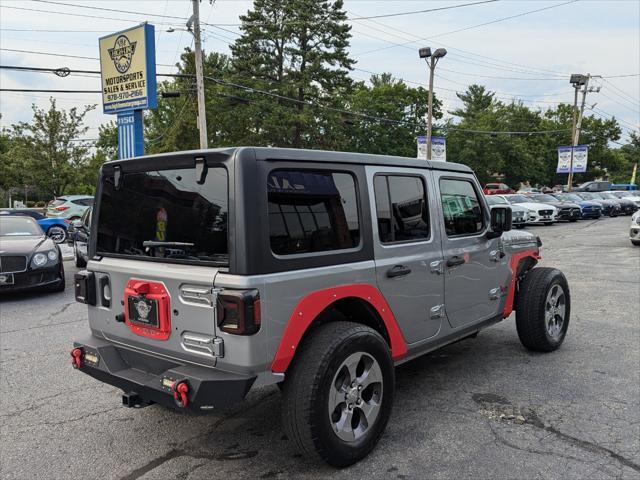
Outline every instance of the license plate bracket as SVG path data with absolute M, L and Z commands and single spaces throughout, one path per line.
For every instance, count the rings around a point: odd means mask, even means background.
M 144 296 L 129 296 L 127 299 L 128 304 L 129 320 L 130 322 L 149 327 L 159 328 L 158 302 L 156 299 L 151 299 Z
M 15 280 L 13 274 L 14 273 L 0 273 L 0 285 L 13 285 Z

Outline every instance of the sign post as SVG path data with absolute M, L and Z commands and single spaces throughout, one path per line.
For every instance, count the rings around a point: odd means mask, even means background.
M 121 159 L 144 155 L 143 120 L 142 110 L 157 107 L 155 44 L 155 26 L 145 23 L 138 26 L 103 37 L 99 39 L 103 109 L 104 114 L 117 114 L 118 134 L 118 157 Z

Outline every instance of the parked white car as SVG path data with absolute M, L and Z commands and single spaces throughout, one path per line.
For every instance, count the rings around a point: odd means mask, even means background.
M 633 245 L 640 246 L 640 210 L 634 213 L 631 218 L 631 222 L 629 236 L 630 234 L 630 240 Z
M 556 207 L 547 204 L 535 202 L 528 196 L 519 194 L 511 194 L 509 195 L 501 195 L 508 203 L 526 208 L 528 211 L 528 216 L 526 220 L 526 224 L 538 224 L 551 225 L 557 220 L 558 210 Z

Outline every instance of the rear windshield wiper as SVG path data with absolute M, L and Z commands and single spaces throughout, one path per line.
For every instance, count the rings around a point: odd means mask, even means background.
M 147 241 L 143 241 L 143 247 L 167 247 L 171 248 L 172 247 L 181 248 L 190 247 L 194 247 L 195 245 L 194 243 L 184 242 L 179 242 L 157 241 L 153 241 L 149 240 Z

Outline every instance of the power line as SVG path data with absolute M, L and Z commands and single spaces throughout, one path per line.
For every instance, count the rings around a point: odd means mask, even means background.
M 636 77 L 640 76 L 640 73 L 635 73 L 633 74 L 629 74 L 615 75 L 603 76 L 602 78 L 606 79 L 617 78 L 632 77 Z
M 103 20 L 110 20 L 126 22 L 135 23 L 141 23 L 141 20 L 128 19 L 108 17 L 94 15 L 80 14 L 67 12 L 63 12 L 31 8 L 23 7 L 19 7 L 4 5 L 0 5 L 0 8 L 13 9 L 13 10 L 30 11 L 34 12 L 43 13 L 62 15 L 78 17 L 87 18 L 91 18 Z M 162 23 L 156 22 L 156 24 L 165 25 L 176 25 L 176 22 L 172 23 Z
M 95 94 L 100 94 L 103 92 L 100 90 L 71 90 L 49 89 L 22 89 L 4 88 L 0 88 L 0 91 L 7 92 L 21 92 L 44 93 L 72 93 Z
M 413 44 L 419 41 L 424 41 L 439 37 L 461 32 L 480 27 L 508 20 L 543 11 L 559 7 L 565 5 L 577 2 L 579 0 L 570 0 L 561 3 L 525 12 L 518 14 L 500 18 L 478 24 L 473 25 L 450 31 L 441 33 L 416 40 L 395 45 L 398 46 Z M 357 56 L 385 50 L 395 46 L 387 46 L 362 52 L 353 56 Z
M 61 30 L 53 29 L 28 29 L 6 28 L 0 28 L 0 31 L 4 31 L 27 32 L 32 32 L 55 33 L 108 33 L 108 30 L 69 30 L 59 29 Z
M 464 7 L 496 2 L 497 0 L 485 0 L 471 3 L 461 4 L 443 7 L 429 9 L 404 12 L 400 12 L 388 14 L 384 14 L 365 17 L 354 18 L 350 18 L 347 20 L 365 20 L 381 18 L 393 17 L 410 15 L 424 13 L 453 9 Z
M 136 15 L 140 15 L 171 19 L 177 19 L 187 21 L 187 18 L 180 17 L 169 15 L 162 15 L 137 11 L 125 10 L 74 4 L 44 0 L 32 0 L 35 2 L 61 6 L 66 6 L 78 8 Z M 433 12 L 483 4 L 495 2 L 499 0 L 483 0 L 475 2 L 414 11 L 391 13 L 355 19 L 350 18 L 347 20 L 354 20 L 369 19 L 402 16 L 414 14 Z M 219 24 L 207 24 L 211 26 L 242 26 L 242 23 L 221 23 Z M 258 25 L 261 23 L 255 22 L 247 22 L 247 25 Z M 301 22 L 284 22 L 288 24 L 297 23 Z
M 63 54 L 48 52 L 35 51 L 31 50 L 17 49 L 6 48 L 0 47 L 0 51 L 7 51 L 19 53 L 23 53 L 39 55 L 44 55 L 49 56 L 70 58 L 92 60 L 101 60 L 97 57 L 93 57 Z M 175 65 L 157 63 L 158 66 L 175 67 Z
M 456 50 L 465 53 L 462 57 L 475 56 L 509 65 L 515 66 L 520 69 L 535 70 L 539 71 L 530 73 L 540 75 L 542 71 L 546 74 L 551 73 L 555 75 L 561 75 L 563 78 L 571 74 L 549 70 L 538 67 L 534 67 L 506 61 L 498 59 L 448 45 L 441 42 L 435 42 L 451 50 Z M 368 22 L 391 30 L 393 32 L 388 32 L 385 30 L 367 25 L 363 25 L 366 27 L 400 39 L 407 40 L 411 37 L 417 41 L 422 41 L 421 37 L 411 33 L 402 31 L 390 25 L 374 20 L 368 20 Z M 530 72 L 503 68 L 508 71 L 515 71 L 521 73 L 528 73 Z M 407 46 L 408 44 L 401 44 L 408 49 L 413 50 L 413 48 Z M 359 17 L 361 16 L 352 11 L 350 13 Z M 381 39 L 389 43 L 396 44 L 393 42 Z M 375 39 L 382 40 L 376 35 Z M 499 65 L 494 63 L 485 62 L 494 65 Z M 479 66 L 486 66 L 481 64 Z
M 606 98 L 611 101 L 637 114 L 640 114 L 640 112 L 637 108 L 633 108 L 626 105 L 620 102 L 615 99 L 610 97 L 601 91 L 599 93 Z

